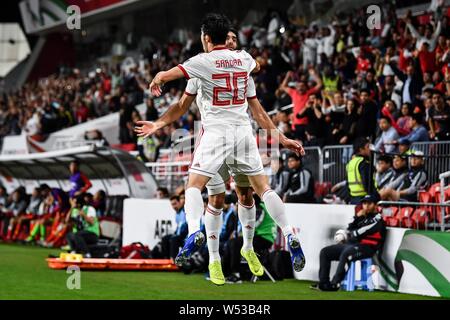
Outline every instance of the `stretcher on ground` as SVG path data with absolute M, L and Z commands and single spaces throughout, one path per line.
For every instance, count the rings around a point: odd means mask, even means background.
M 116 270 L 153 271 L 178 271 L 178 268 L 171 259 L 124 259 L 102 258 L 84 258 L 80 255 L 74 254 L 61 254 L 59 258 L 47 258 L 48 267 L 52 269 L 66 269 L 70 266 L 77 266 L 82 270 Z

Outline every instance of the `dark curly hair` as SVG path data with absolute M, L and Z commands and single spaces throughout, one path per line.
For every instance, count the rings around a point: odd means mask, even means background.
M 228 32 L 230 30 L 231 26 L 230 20 L 226 16 L 222 14 L 212 13 L 208 13 L 205 17 L 202 22 L 201 30 L 204 34 L 209 36 L 211 38 L 211 42 L 215 45 L 221 44 L 225 44 Z

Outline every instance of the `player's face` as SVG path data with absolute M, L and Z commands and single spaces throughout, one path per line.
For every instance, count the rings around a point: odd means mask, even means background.
M 227 35 L 226 43 L 226 47 L 229 49 L 234 50 L 237 48 L 237 37 L 235 33 L 230 31 L 229 31 Z

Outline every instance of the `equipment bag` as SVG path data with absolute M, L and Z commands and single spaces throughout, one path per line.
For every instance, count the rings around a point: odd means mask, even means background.
M 146 259 L 151 258 L 151 252 L 148 246 L 141 244 L 143 243 L 137 242 L 132 243 L 132 244 L 122 247 L 120 251 L 120 257 L 124 259 Z

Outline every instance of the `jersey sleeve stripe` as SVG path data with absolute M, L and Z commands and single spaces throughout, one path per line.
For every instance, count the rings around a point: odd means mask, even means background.
M 180 64 L 179 63 L 178 67 L 183 73 L 186 79 L 190 79 L 190 78 L 184 67 Z
M 257 98 L 256 94 L 255 96 L 247 97 L 247 99 L 256 99 Z
M 185 91 L 185 94 L 189 96 L 195 96 L 198 94 L 196 93 L 191 93 L 187 91 Z

